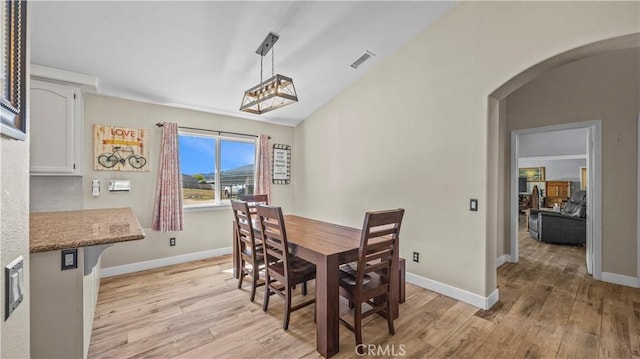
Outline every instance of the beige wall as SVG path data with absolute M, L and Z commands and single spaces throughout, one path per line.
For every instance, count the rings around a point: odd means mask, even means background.
M 29 178 L 29 141 L 17 141 L 1 137 L 0 142 L 0 187 L 2 191 L 0 195 L 0 255 L 2 268 L 20 255 L 24 257 L 25 278 L 25 291 L 22 302 L 5 322 L 5 310 L 5 293 L 4 268 L 0 277 L 0 285 L 2 296 L 2 318 L 0 318 L 0 358 L 28 358 L 30 351 L 29 345 L 30 313 L 30 272 L 28 222 L 29 198 L 28 184 Z
M 85 168 L 83 192 L 85 209 L 114 207 L 132 207 L 147 235 L 144 240 L 116 244 L 103 252 L 102 267 L 104 268 L 209 250 L 231 247 L 231 215 L 230 206 L 195 212 L 185 212 L 185 228 L 183 232 L 164 233 L 151 231 L 152 211 L 155 194 L 161 133 L 161 129 L 154 125 L 158 122 L 176 122 L 181 126 L 255 134 L 264 133 L 270 135 L 272 144 L 276 143 L 293 145 L 293 128 L 289 127 L 171 107 L 94 95 L 85 95 Z M 93 171 L 93 128 L 94 124 L 111 125 L 146 129 L 150 135 L 150 172 Z M 272 185 L 272 203 L 282 206 L 285 212 L 293 212 L 292 185 Z M 112 179 L 131 179 L 131 192 L 107 192 L 107 182 Z M 101 195 L 96 198 L 91 196 L 91 179 L 99 179 L 101 183 Z M 169 247 L 169 237 L 176 237 L 176 247 Z
M 637 165 L 637 119 L 640 112 L 640 52 L 638 48 L 611 52 L 572 63 L 548 72 L 517 90 L 506 98 L 508 131 L 512 130 L 583 121 L 602 120 L 602 272 L 636 277 L 637 245 L 636 231 Z M 502 247 L 505 253 L 510 251 L 507 237 Z M 510 145 L 505 149 L 510 152 Z
M 529 67 L 566 50 L 607 38 L 638 32 L 638 2 L 464 2 L 409 43 L 396 54 L 300 124 L 295 131 L 295 207 L 298 214 L 360 226 L 365 210 L 403 206 L 407 210 L 401 236 L 401 254 L 408 258 L 413 250 L 421 253 L 421 263 L 408 262 L 407 271 L 482 296 L 489 296 L 496 288 L 495 270 L 496 236 L 487 236 L 487 225 L 497 226 L 496 216 L 488 217 L 487 209 L 494 210 L 498 202 L 495 192 L 489 204 L 488 187 L 488 169 L 498 171 L 496 146 L 489 146 L 488 140 L 499 141 L 499 126 L 488 124 L 488 96 L 499 86 Z M 479 198 L 479 212 L 469 212 L 469 198 Z
M 1 308 L 0 329 L 0 358 L 30 358 L 30 295 L 29 224 L 29 139 L 27 130 L 27 141 L 19 141 L 0 137 L 0 261 L 2 268 L 2 273 L 0 277 Z M 20 256 L 24 257 L 24 290 L 23 301 L 15 310 L 7 320 L 4 319 L 5 313 L 5 293 L 4 266 Z M 27 63 L 29 63 L 30 50 L 27 45 Z

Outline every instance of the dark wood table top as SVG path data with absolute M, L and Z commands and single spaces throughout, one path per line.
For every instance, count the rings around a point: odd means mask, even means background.
M 290 244 L 303 247 L 320 254 L 325 255 L 332 255 L 359 249 L 361 229 L 353 228 L 293 215 L 285 215 L 285 226 L 288 240 Z

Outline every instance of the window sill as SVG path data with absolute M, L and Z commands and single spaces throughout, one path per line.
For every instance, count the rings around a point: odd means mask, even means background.
M 231 206 L 230 201 L 224 201 L 217 204 L 207 203 L 209 204 L 201 204 L 189 205 L 183 206 L 183 210 L 185 213 L 192 212 L 209 211 L 224 210 L 228 210 Z

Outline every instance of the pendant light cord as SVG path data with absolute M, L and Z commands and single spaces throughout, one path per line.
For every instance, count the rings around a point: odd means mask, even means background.
M 263 81 L 263 61 L 264 55 L 261 55 L 260 68 L 260 83 L 264 82 Z

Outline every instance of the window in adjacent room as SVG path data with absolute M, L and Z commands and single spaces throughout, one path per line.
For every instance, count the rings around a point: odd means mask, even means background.
M 244 194 L 253 194 L 255 183 L 255 170 L 256 144 L 254 139 L 247 140 L 197 133 L 181 132 L 179 137 L 180 164 L 182 173 L 183 191 L 183 201 L 185 207 L 194 207 L 219 204 Z

